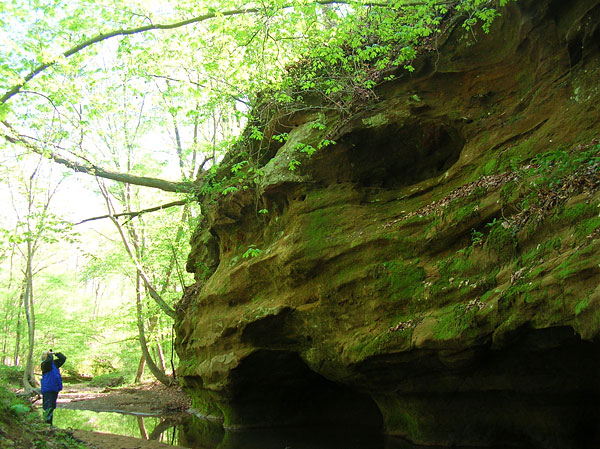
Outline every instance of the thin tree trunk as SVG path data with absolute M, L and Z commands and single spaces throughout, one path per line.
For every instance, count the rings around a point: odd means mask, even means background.
M 138 364 L 138 368 L 136 374 L 136 376 L 134 382 L 135 384 L 141 383 L 141 380 L 144 372 L 146 361 L 145 357 L 142 355 Z
M 5 313 L 3 329 L 4 329 L 3 335 L 2 348 L 2 364 L 7 366 L 8 358 L 8 343 L 11 326 L 10 325 L 13 318 L 14 308 L 14 297 L 9 301 L 11 302 L 7 301 L 7 305 Z
M 33 247 L 31 240 L 27 240 L 27 254 L 25 280 L 25 293 L 24 297 L 25 303 L 25 310 L 28 326 L 28 349 L 25 369 L 23 377 L 23 383 L 26 391 L 32 390 L 37 385 L 33 375 L 33 353 L 35 341 L 35 318 L 33 298 L 33 278 L 32 267 Z
M 97 319 L 99 310 L 100 294 L 101 285 L 102 285 L 100 280 L 98 280 L 98 282 L 96 286 L 95 287 L 92 283 L 92 286 L 94 290 L 94 300 L 92 316 L 92 320 L 96 320 Z
M 175 317 L 175 312 L 163 299 L 152 286 L 149 278 L 145 272 L 142 265 L 136 239 L 137 237 L 133 230 L 129 229 L 133 241 L 132 245 L 129 241 L 122 226 L 114 215 L 115 212 L 110 199 L 110 196 L 105 186 L 99 180 L 98 184 L 106 202 L 110 217 L 117 228 L 126 250 L 136 267 L 136 301 L 137 323 L 141 348 L 148 367 L 157 380 L 166 385 L 171 385 L 172 379 L 160 370 L 156 365 L 149 354 L 145 334 L 142 301 L 142 280 L 148 293 L 157 303 L 166 314 L 172 317 Z
M 127 239 L 121 225 L 115 217 L 113 207 L 110 200 L 110 196 L 105 186 L 100 181 L 98 184 L 106 202 L 111 219 L 117 228 L 123 242 L 126 251 L 135 265 L 138 273 L 143 281 L 149 294 L 155 301 L 164 313 L 173 318 L 175 318 L 175 310 L 169 306 L 153 287 L 147 274 L 146 274 L 140 261 Z
M 138 416 L 137 419 L 138 425 L 142 439 L 147 440 L 148 440 L 148 435 L 147 431 L 145 427 L 144 420 L 142 416 Z
M 18 311 L 17 319 L 15 343 L 14 366 L 19 366 L 20 360 L 20 355 L 21 333 L 21 323 L 22 311 L 24 307 L 25 290 L 25 286 L 23 285 L 20 296 Z
M 159 340 L 156 345 L 157 356 L 159 361 L 159 367 L 163 373 L 164 371 L 165 373 L 166 369 L 165 360 L 163 350 Z

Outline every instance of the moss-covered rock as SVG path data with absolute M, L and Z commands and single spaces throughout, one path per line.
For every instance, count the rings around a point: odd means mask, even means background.
M 178 310 L 176 345 L 182 361 L 178 374 L 191 392 L 196 410 L 233 428 L 316 423 L 383 426 L 386 432 L 429 444 L 482 444 L 526 442 L 536 447 L 582 447 L 600 437 L 595 427 L 598 411 L 600 307 L 600 145 L 598 141 L 600 50 L 597 44 L 599 0 L 578 0 L 567 2 L 521 0 L 506 7 L 488 35 L 469 35 L 457 24 L 440 37 L 438 52 L 418 60 L 416 74 L 383 85 L 377 89 L 378 101 L 353 116 L 302 112 L 295 120 L 287 117 L 289 139 L 265 162 L 258 188 L 242 190 L 203 205 L 205 217 L 194 237 L 188 267 L 199 281 L 187 290 Z M 336 124 L 335 144 L 318 149 L 309 158 L 306 145 L 316 149 L 325 135 L 313 122 Z M 257 214 L 258 205 L 269 213 Z

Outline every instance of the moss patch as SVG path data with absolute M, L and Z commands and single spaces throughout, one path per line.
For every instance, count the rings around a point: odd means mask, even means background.
M 411 262 L 407 262 L 403 260 L 386 262 L 382 264 L 386 272 L 386 283 L 391 294 L 391 298 L 395 301 L 410 301 L 422 294 L 424 287 L 423 282 L 425 278 L 425 271 L 423 267 L 419 266 L 419 259 Z

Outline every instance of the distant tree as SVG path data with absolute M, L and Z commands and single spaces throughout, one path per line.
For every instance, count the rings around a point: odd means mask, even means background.
M 15 157 L 16 164 L 11 168 L 9 185 L 12 203 L 17 220 L 15 230 L 9 237 L 9 241 L 13 243 L 21 257 L 23 265 L 22 272 L 22 280 L 21 301 L 26 317 L 28 332 L 28 349 L 26 355 L 25 368 L 23 382 L 26 389 L 32 389 L 37 383 L 33 375 L 33 353 L 35 345 L 35 332 L 36 328 L 34 282 L 35 278 L 47 265 L 37 263 L 37 257 L 42 245 L 57 242 L 59 238 L 63 237 L 70 225 L 59 218 L 52 212 L 50 206 L 53 198 L 62 181 L 62 177 L 57 178 L 51 173 L 41 173 L 43 157 L 39 155 L 36 159 Z

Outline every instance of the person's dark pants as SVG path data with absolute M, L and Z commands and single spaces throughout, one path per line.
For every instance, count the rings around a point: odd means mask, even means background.
M 44 421 L 49 424 L 52 424 L 53 418 L 53 413 L 57 402 L 58 392 L 47 392 L 42 394 L 42 405 L 44 410 L 43 415 Z

